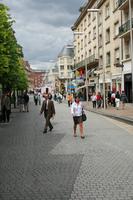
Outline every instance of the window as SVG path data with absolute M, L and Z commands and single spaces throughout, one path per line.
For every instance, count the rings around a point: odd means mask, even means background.
M 85 48 L 87 45 L 87 35 L 85 35 Z
M 92 20 L 94 21 L 96 18 L 96 12 L 92 12 Z
M 72 69 L 72 65 L 67 65 L 67 70 L 71 70 Z
M 81 51 L 83 48 L 83 38 L 81 41 Z
M 71 59 L 73 58 L 68 58 L 68 63 L 71 64 L 73 60 Z
M 95 56 L 96 58 L 96 45 L 93 49 L 93 53 Z
M 91 48 L 89 51 L 89 56 L 91 56 Z
M 96 27 L 94 27 L 93 30 L 93 39 L 96 39 Z
M 99 12 L 98 19 L 98 25 L 102 24 L 102 14 L 103 13 Z
M 64 63 L 64 58 L 60 58 L 60 62 L 61 64 Z
M 88 41 L 90 44 L 91 40 L 91 30 L 88 34 Z
M 78 53 L 80 50 L 80 43 L 78 43 Z
M 60 65 L 60 70 L 64 70 L 64 65 Z
M 91 21 L 91 14 L 89 12 L 88 17 L 88 25 L 90 25 Z
M 125 59 L 131 58 L 130 57 L 130 40 L 128 39 L 124 41 L 125 46 L 124 44 L 125 48 L 124 49 L 125 55 Z
M 99 46 L 100 48 L 103 44 L 103 41 L 102 34 L 100 34 L 99 37 Z
M 110 42 L 110 29 L 109 27 L 106 31 L 106 43 Z
M 99 58 L 99 67 L 102 68 L 103 66 L 103 58 L 102 54 Z
M 120 59 L 120 55 L 119 48 L 116 48 L 114 52 L 114 60 L 115 58 L 114 63 L 119 63 Z
M 119 21 L 117 21 L 114 25 L 114 37 L 115 37 L 119 35 Z
M 117 9 L 119 4 L 118 1 L 119 0 L 114 0 L 114 9 Z
M 64 72 L 61 72 L 61 77 L 65 76 L 64 75 Z
M 87 27 L 86 26 L 86 18 L 84 21 L 84 31 Z
M 105 8 L 105 16 L 107 19 L 110 15 L 110 7 L 108 3 Z
M 106 64 L 107 66 L 110 65 L 111 61 L 110 52 L 107 52 L 106 57 Z
M 81 24 L 81 32 L 83 32 L 83 24 Z
M 67 73 L 68 77 L 71 77 L 71 72 L 69 72 Z
M 85 58 L 87 58 L 87 50 L 85 53 Z

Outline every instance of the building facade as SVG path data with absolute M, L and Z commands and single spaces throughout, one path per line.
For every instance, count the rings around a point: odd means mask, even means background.
M 53 93 L 59 92 L 59 86 L 58 75 L 59 77 L 58 66 L 56 65 L 55 64 L 54 68 L 50 68 L 48 72 L 46 73 L 45 78 L 45 86 L 51 89 L 49 90 Z
M 28 79 L 28 90 L 33 90 L 34 86 L 34 82 L 32 74 L 33 73 L 29 63 L 28 61 L 23 60 L 26 74 Z
M 132 9 L 131 0 L 90 0 L 80 8 L 80 14 L 78 18 L 75 22 L 72 28 L 74 35 L 75 59 L 75 69 L 76 79 L 83 79 L 83 85 L 77 88 L 82 91 L 85 95 L 86 85 L 87 83 L 89 96 L 91 95 L 93 91 L 100 91 L 103 95 L 107 95 L 109 91 L 120 91 L 125 90 L 128 97 L 129 101 L 131 101 L 131 96 L 130 98 L 132 92 L 131 81 L 128 81 L 131 83 L 126 83 L 126 78 L 132 75 L 131 62 L 133 55 L 131 54 L 132 44 L 131 39 L 132 41 L 132 25 L 128 34 L 121 33 L 123 25 L 128 18 L 129 21 L 129 9 L 132 14 Z M 128 86 L 130 87 L 129 91 L 127 90 Z M 130 15 L 130 20 L 132 18 Z M 126 35 L 128 35 L 128 40 Z
M 119 28 L 119 35 L 121 42 L 121 63 L 123 67 L 123 88 L 128 97 L 129 102 L 133 102 L 133 0 L 119 0 L 118 3 L 118 9 L 121 14 L 121 25 Z
M 39 71 L 35 70 L 32 70 L 31 76 L 32 82 L 33 80 L 32 86 L 33 84 L 33 90 L 39 89 L 43 86 L 44 82 L 45 72 L 46 74 L 46 72 L 42 70 L 37 70 Z
M 59 83 L 60 81 L 59 87 L 59 91 L 64 94 L 65 93 L 67 93 L 70 88 L 69 88 L 71 84 L 72 76 L 73 59 L 74 55 L 73 46 L 71 45 L 66 45 L 66 47 L 65 45 L 59 54 L 58 57 L 58 63 L 59 79 Z

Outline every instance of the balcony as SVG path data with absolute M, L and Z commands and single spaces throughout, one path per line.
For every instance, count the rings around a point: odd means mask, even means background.
M 119 10 L 123 10 L 128 8 L 129 0 L 118 0 L 118 6 Z
M 130 29 L 130 20 L 129 20 L 121 26 L 119 28 L 119 36 L 122 36 L 124 33 L 126 36 L 126 32 L 127 34 Z M 132 29 L 133 27 L 133 17 L 132 19 Z
M 97 59 L 95 54 L 93 55 L 92 55 L 89 57 L 76 64 L 75 65 L 74 70 L 84 67 L 85 67 L 86 64 L 88 67 L 94 67 L 98 66 L 98 59 Z

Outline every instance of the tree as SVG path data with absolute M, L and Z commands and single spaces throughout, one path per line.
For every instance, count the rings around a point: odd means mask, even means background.
M 22 62 L 20 61 L 23 59 L 23 55 L 22 48 L 17 42 L 15 35 L 15 32 L 12 27 L 14 21 L 13 21 L 8 13 L 8 6 L 7 8 L 4 4 L 0 4 L 0 50 L 0 82 L 3 86 L 3 88 L 9 88 L 10 90 L 15 89 L 22 89 L 20 90 L 26 89 L 27 85 L 27 78 L 24 70 L 24 66 Z

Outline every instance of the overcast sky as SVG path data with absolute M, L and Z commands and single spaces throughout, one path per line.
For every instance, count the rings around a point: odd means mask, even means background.
M 64 45 L 70 43 L 73 39 L 73 35 L 71 29 L 71 27 L 79 15 L 79 8 L 86 0 L 0 0 L 10 8 L 10 13 L 12 18 L 16 21 L 13 28 L 14 28 L 16 33 L 16 37 L 19 43 L 23 48 L 24 55 L 26 60 L 28 60 L 33 68 L 45 68 L 49 65 L 49 61 L 56 59 L 59 53 Z

